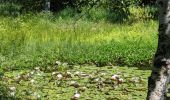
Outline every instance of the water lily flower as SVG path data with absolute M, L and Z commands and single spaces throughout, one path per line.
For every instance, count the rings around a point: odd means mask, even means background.
M 57 74 L 57 72 L 52 72 L 52 76 L 53 75 Z
M 63 75 L 62 77 L 62 74 L 58 74 L 57 77 L 58 79 L 62 79 Z
M 10 94 L 11 96 L 15 96 L 15 92 L 13 91 L 14 92 L 10 92 Z
M 63 63 L 62 66 L 67 66 L 69 64 L 67 63 Z
M 39 67 L 35 67 L 35 70 L 39 70 L 40 68 Z
M 37 93 L 37 98 L 40 99 L 42 97 L 38 94 Z
M 33 79 L 31 79 L 31 83 L 34 83 L 36 81 Z
M 11 87 L 9 88 L 11 91 L 15 91 L 16 89 L 16 87 Z
M 80 93 L 76 93 L 75 92 L 74 97 L 78 99 L 80 97 Z
M 55 64 L 57 65 L 61 65 L 61 62 L 60 61 L 56 61 Z
M 81 73 L 78 71 L 76 71 L 75 74 L 78 75 Z
M 110 78 L 113 80 L 118 80 L 119 78 L 119 76 L 118 75 L 114 75 Z
M 31 71 L 30 73 L 32 76 L 35 72 L 36 71 Z
M 124 81 L 121 77 L 118 81 L 119 84 L 123 83 L 123 81 Z

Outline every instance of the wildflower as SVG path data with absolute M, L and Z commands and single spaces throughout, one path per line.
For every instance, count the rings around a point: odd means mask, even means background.
M 119 76 L 118 75 L 114 75 L 110 78 L 113 80 L 118 80 L 119 78 Z
M 33 79 L 31 79 L 31 83 L 34 83 L 36 81 Z
M 32 75 L 36 72 L 33 71 L 31 71 L 30 74 Z
M 63 63 L 62 66 L 67 66 L 69 64 L 67 63 Z
M 81 73 L 78 71 L 76 71 L 75 74 L 78 75 Z
M 35 67 L 35 70 L 40 70 L 40 67 Z
M 76 93 L 75 92 L 74 97 L 78 99 L 80 96 L 80 94 L 79 93 Z
M 68 76 L 69 75 L 73 74 L 71 72 L 67 72 Z
M 125 81 L 121 78 L 118 80 L 118 84 L 124 83 L 122 82 Z
M 11 96 L 15 96 L 15 92 L 13 91 L 14 92 L 10 92 L 10 94 Z
M 53 75 L 57 74 L 57 72 L 52 72 L 52 76 Z
M 61 65 L 61 62 L 60 61 L 56 61 L 55 64 L 57 65 Z
M 16 89 L 16 87 L 11 87 L 9 88 L 11 91 L 15 91 Z
M 62 79 L 63 75 L 62 77 L 62 74 L 58 74 L 57 77 L 58 79 Z

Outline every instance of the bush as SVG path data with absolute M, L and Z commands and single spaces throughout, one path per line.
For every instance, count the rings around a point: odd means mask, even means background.
M 13 16 L 18 16 L 21 12 L 21 6 L 17 4 L 13 3 L 3 3 L 1 4 L 0 5 L 0 14 L 5 16 L 9 15 L 8 16 L 12 15 Z

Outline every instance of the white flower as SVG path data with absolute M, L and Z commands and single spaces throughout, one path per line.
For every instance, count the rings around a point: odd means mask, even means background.
M 97 83 L 100 79 L 101 78 L 96 78 L 95 80 Z
M 79 98 L 80 96 L 80 94 L 79 93 L 75 93 L 74 96 L 75 98 Z
M 59 74 L 57 75 L 58 79 L 62 79 L 63 76 L 61 75 L 63 74 Z
M 118 75 L 114 75 L 110 78 L 113 80 L 118 80 L 119 76 Z
M 53 75 L 57 74 L 57 72 L 52 72 L 52 76 Z
M 31 71 L 30 74 L 32 75 L 36 72 L 33 71 Z
M 40 69 L 40 67 L 35 67 L 35 70 L 39 71 Z
M 15 96 L 15 92 L 13 91 L 14 92 L 10 92 L 10 94 L 11 96 Z
M 9 88 L 11 91 L 15 91 L 16 89 L 16 87 L 11 87 Z
M 34 83 L 36 81 L 33 79 L 31 79 L 31 83 Z
M 61 65 L 61 62 L 59 61 L 54 62 L 58 65 Z
M 68 76 L 69 75 L 73 74 L 71 72 L 67 72 Z
M 107 74 L 105 73 L 101 73 L 101 75 L 105 76 Z
M 76 83 L 76 81 L 71 81 L 70 83 L 71 85 Z
M 75 74 L 78 75 L 81 73 L 78 71 L 76 71 Z
M 30 77 L 30 73 L 25 74 L 29 77 Z
M 42 97 L 38 94 L 37 93 L 37 98 L 40 99 Z
M 69 64 L 67 63 L 63 63 L 62 66 L 67 66 Z
M 123 81 L 124 81 L 121 77 L 118 81 L 119 84 L 123 83 Z

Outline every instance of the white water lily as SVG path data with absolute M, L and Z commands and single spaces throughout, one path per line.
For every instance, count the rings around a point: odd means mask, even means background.
M 63 63 L 62 66 L 67 66 L 69 64 L 67 63 Z
M 72 73 L 67 71 L 67 74 L 72 74 Z
M 14 91 L 9 93 L 11 96 L 15 96 L 15 92 Z
M 96 78 L 95 80 L 97 83 L 100 79 L 101 78 Z
M 16 89 L 16 87 L 10 87 L 8 88 L 12 91 L 15 91 Z
M 78 75 L 81 73 L 78 71 L 76 71 L 75 74 Z
M 62 77 L 62 74 L 58 74 L 57 77 L 58 79 L 62 79 L 63 75 Z
M 71 81 L 70 84 L 75 84 L 77 82 L 75 81 Z
M 35 67 L 35 70 L 40 70 L 40 67 Z
M 53 75 L 57 74 L 57 72 L 52 72 L 52 76 Z
M 113 80 L 118 80 L 119 76 L 118 75 L 114 75 L 110 78 Z
M 40 99 L 42 97 L 38 94 L 37 93 L 37 98 Z
M 74 96 L 75 98 L 79 98 L 80 96 L 80 94 L 79 93 L 75 93 Z
M 29 77 L 30 77 L 30 73 L 27 73 L 26 76 Z
M 123 83 L 123 81 L 124 81 L 121 77 L 118 81 L 119 84 Z
M 31 79 L 31 83 L 34 83 L 36 81 L 33 79 Z
M 58 65 L 61 65 L 61 62 L 59 61 L 54 62 Z
M 101 73 L 101 75 L 105 76 L 107 74 L 105 73 Z
M 32 76 L 35 72 L 36 71 L 31 71 L 30 73 Z

